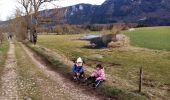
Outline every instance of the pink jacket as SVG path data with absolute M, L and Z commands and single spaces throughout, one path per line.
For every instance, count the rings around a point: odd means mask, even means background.
M 106 80 L 104 68 L 103 69 L 97 70 L 94 71 L 91 75 L 91 76 L 95 76 L 96 78 L 96 80 Z

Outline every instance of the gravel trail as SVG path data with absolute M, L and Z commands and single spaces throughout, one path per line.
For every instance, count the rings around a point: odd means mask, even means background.
M 49 66 L 44 64 L 42 60 L 41 62 L 40 59 L 37 59 L 34 54 L 33 52 L 32 52 L 26 47 L 22 44 L 21 45 L 26 52 L 28 56 L 29 56 L 39 69 L 43 70 L 43 72 L 46 76 L 52 80 L 57 84 L 60 86 L 60 90 L 58 90 L 62 93 L 67 94 L 69 94 L 67 95 L 71 97 L 67 100 L 101 100 L 101 98 L 96 96 L 96 95 L 86 92 L 85 92 L 86 90 L 82 88 L 76 87 L 75 86 L 72 82 L 68 81 L 68 79 L 66 79 L 60 74 L 54 71 L 49 69 Z M 61 97 L 60 99 L 62 99 Z
M 17 64 L 16 66 L 15 50 L 15 46 L 13 42 L 12 41 L 8 42 L 10 43 L 10 47 L 9 49 L 7 58 L 5 63 L 5 67 L 3 71 L 3 75 L 1 77 L 1 87 L 0 96 L 0 100 L 18 100 L 19 97 L 18 96 L 17 78 L 16 68 Z

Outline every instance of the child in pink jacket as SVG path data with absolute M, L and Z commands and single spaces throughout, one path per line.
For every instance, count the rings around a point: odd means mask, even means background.
M 92 71 L 94 72 L 89 76 L 91 77 L 89 77 L 84 81 L 88 84 L 87 85 L 93 84 L 93 87 L 97 88 L 102 82 L 106 80 L 105 73 L 103 66 L 100 64 L 99 63 L 96 67 L 96 70 Z

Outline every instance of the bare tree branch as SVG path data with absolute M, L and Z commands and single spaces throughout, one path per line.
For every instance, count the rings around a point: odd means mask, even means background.
M 27 25 L 28 29 L 27 27 L 28 31 L 30 28 L 31 34 L 30 32 L 31 36 L 30 34 L 31 37 L 30 38 L 33 43 L 34 41 L 34 44 L 36 44 L 37 38 L 37 29 L 38 25 L 42 22 L 39 22 L 38 13 L 39 15 L 40 6 L 44 4 L 45 3 L 50 3 L 54 1 L 61 1 L 59 0 L 18 0 L 18 1 L 23 7 L 26 13 L 26 18 L 25 16 Z

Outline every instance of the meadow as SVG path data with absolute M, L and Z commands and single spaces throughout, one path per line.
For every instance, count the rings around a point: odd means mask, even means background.
M 170 51 L 170 27 L 165 27 L 165 26 L 163 27 L 156 27 L 140 28 L 136 29 L 133 31 L 126 31 L 124 32 L 129 38 L 130 36 L 131 45 L 139 47 L 142 47 L 151 49 L 166 50 Z
M 102 63 L 105 67 L 106 73 L 114 77 L 115 76 L 127 81 L 127 82 L 135 87 L 137 87 L 138 83 L 138 78 L 139 68 L 143 66 L 144 72 L 144 88 L 149 91 L 152 88 L 156 89 L 153 91 L 165 91 L 161 88 L 169 89 L 170 81 L 169 73 L 170 67 L 170 52 L 162 50 L 136 49 L 130 48 L 132 49 L 125 48 L 105 49 L 107 48 L 101 49 L 95 49 L 87 48 L 90 42 L 86 41 L 82 41 L 78 39 L 83 36 L 85 35 L 83 34 L 80 35 L 40 35 L 38 39 L 38 43 L 39 45 L 50 49 L 61 54 L 63 54 L 71 60 L 80 56 L 84 59 L 85 59 L 87 65 L 94 68 L 97 63 Z M 154 30 L 151 30 L 152 34 L 150 33 L 149 28 L 135 29 L 137 30 L 133 32 L 133 34 L 129 32 L 125 32 L 126 35 L 130 37 L 131 43 L 134 47 L 140 45 L 140 47 L 145 47 L 155 49 L 166 49 L 168 50 L 170 42 L 165 38 L 169 35 L 168 33 L 168 29 L 170 29 L 165 27 L 159 29 L 162 31 L 158 32 L 159 28 L 158 27 L 158 31 L 155 27 Z M 166 90 L 166 93 L 161 94 L 157 93 L 161 96 L 164 97 L 168 96 L 166 99 L 169 98 Z M 154 33 L 156 36 L 151 37 Z M 164 41 L 162 42 L 156 42 L 158 41 Z M 149 42 L 149 41 L 154 41 L 150 43 Z M 163 34 L 159 33 L 160 32 L 164 33 Z M 145 38 L 143 37 L 148 37 L 150 38 Z M 142 43 L 144 41 L 148 41 L 146 42 Z M 157 43 L 162 43 L 158 45 Z M 97 56 L 101 56 L 101 58 L 99 57 Z M 159 39 L 161 38 L 162 40 Z

